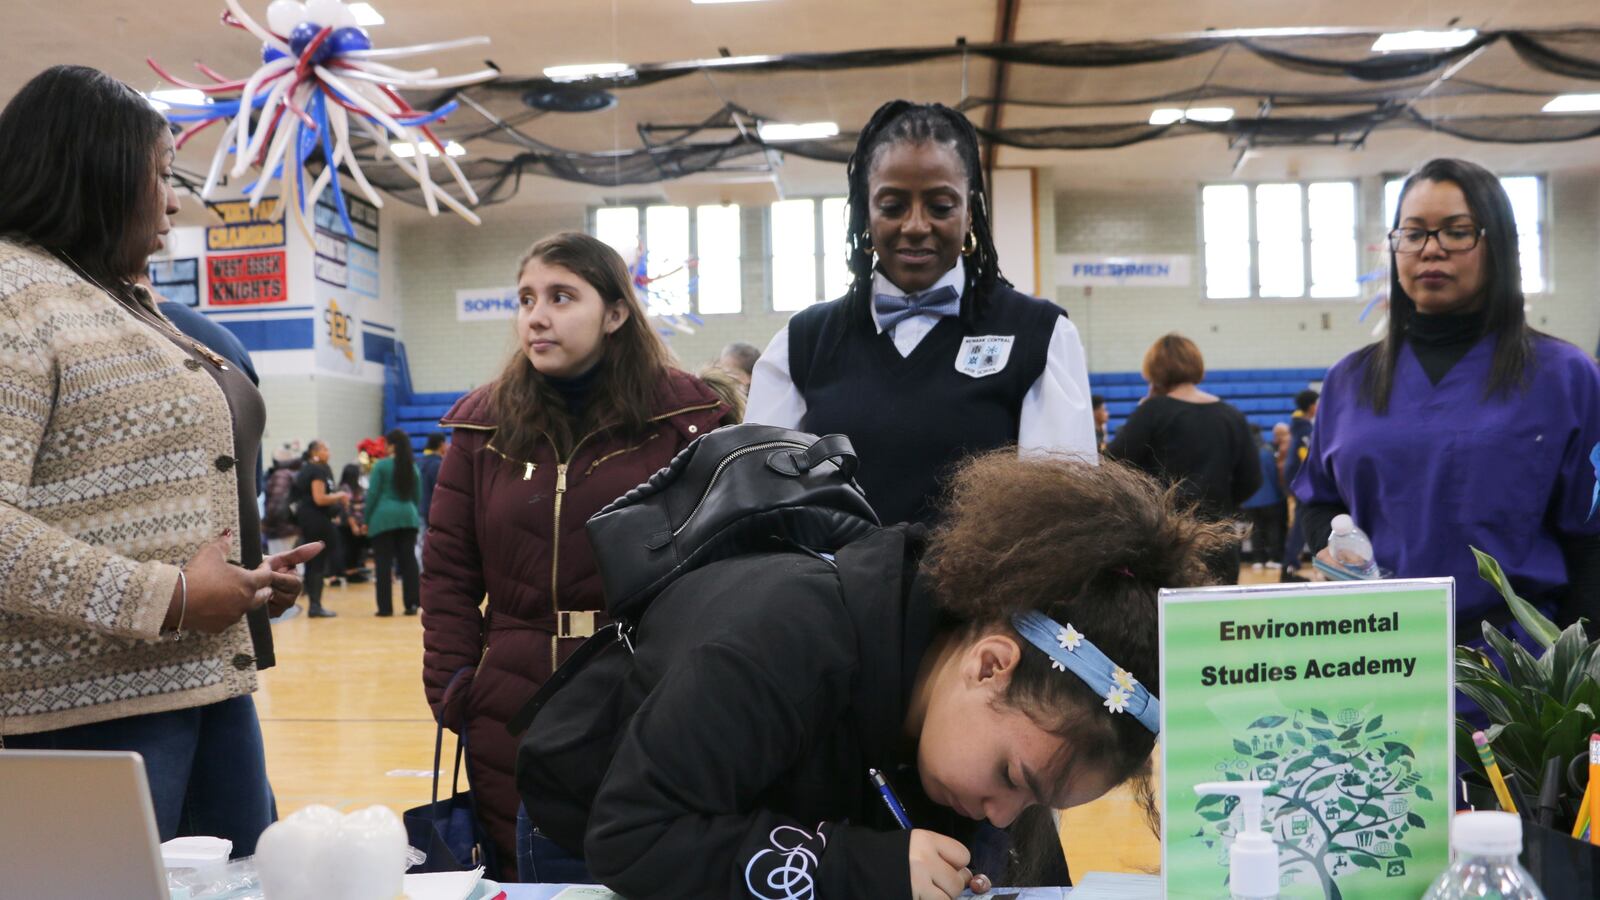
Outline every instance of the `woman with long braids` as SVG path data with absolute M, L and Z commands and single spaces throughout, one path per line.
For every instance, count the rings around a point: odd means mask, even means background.
M 963 114 L 942 105 L 897 100 L 880 107 L 862 131 L 847 168 L 851 283 L 844 297 L 800 311 L 773 339 L 755 367 L 746 421 L 849 436 L 861 459 L 858 478 L 883 522 L 927 521 L 941 480 L 966 456 L 1014 443 L 1024 452 L 1059 452 L 1097 459 L 1085 357 L 1078 333 L 1060 306 L 1016 292 L 999 272 L 975 131 Z

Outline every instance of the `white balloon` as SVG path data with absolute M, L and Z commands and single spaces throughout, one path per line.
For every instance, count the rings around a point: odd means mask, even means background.
M 305 5 L 295 0 L 272 0 L 266 11 L 268 26 L 274 33 L 287 38 L 294 27 L 307 18 Z
M 344 10 L 344 4 L 338 0 L 308 0 L 306 7 L 307 18 L 320 27 L 337 26 L 341 15 Z
M 334 26 L 338 29 L 360 27 L 355 14 L 348 5 L 341 4 L 341 9 L 338 20 Z

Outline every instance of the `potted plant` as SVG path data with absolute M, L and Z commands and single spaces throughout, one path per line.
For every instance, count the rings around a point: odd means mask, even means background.
M 1586 789 L 1589 736 L 1597 731 L 1597 713 L 1600 709 L 1600 641 L 1590 642 L 1582 620 L 1562 630 L 1514 591 L 1497 561 L 1473 547 L 1481 577 L 1493 584 L 1505 599 L 1516 622 L 1542 651 L 1537 657 L 1514 638 L 1485 621 L 1482 636 L 1498 661 L 1479 647 L 1459 646 L 1456 652 L 1456 687 L 1481 708 L 1491 724 L 1484 730 L 1502 773 L 1514 774 L 1530 803 L 1537 805 L 1548 760 L 1559 759 L 1556 817 L 1548 828 L 1537 824 L 1537 809 L 1524 810 L 1524 859 L 1540 885 L 1562 885 L 1561 896 L 1595 896 L 1595 872 L 1600 866 L 1600 849 L 1570 836 Z M 1479 807 L 1497 808 L 1473 740 L 1474 725 L 1458 718 L 1456 746 L 1469 796 Z

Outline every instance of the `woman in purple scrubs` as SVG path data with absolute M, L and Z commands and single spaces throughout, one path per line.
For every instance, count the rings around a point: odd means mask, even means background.
M 1596 479 L 1589 452 L 1600 440 L 1600 372 L 1585 351 L 1530 328 L 1525 319 L 1517 236 L 1509 200 L 1494 174 L 1468 161 L 1436 158 L 1406 179 L 1389 244 L 1391 249 L 1390 326 L 1384 339 L 1347 356 L 1328 372 L 1308 457 L 1292 487 L 1305 508 L 1310 546 L 1324 553 L 1333 516 L 1347 511 L 1372 538 L 1377 563 L 1400 577 L 1455 576 L 1458 637 L 1480 643 L 1482 620 L 1507 625 L 1510 611 L 1492 586 L 1480 579 L 1470 547 L 1475 546 L 1499 560 L 1516 591 L 1565 624 L 1581 615 L 1600 623 L 1600 518 L 1588 515 Z

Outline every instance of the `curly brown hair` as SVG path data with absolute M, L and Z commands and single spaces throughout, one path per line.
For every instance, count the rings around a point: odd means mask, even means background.
M 1148 767 L 1156 736 L 1129 715 L 1106 714 L 1099 697 L 1080 679 L 1054 670 L 1047 655 L 1036 650 L 1011 627 L 1011 615 L 1033 609 L 1074 627 L 1154 694 L 1158 684 L 1157 591 L 1164 587 L 1187 587 L 1215 582 L 1206 560 L 1232 539 L 1228 525 L 1203 520 L 1174 490 L 1132 467 L 1108 461 L 1097 466 L 1066 457 L 1018 458 L 1015 448 L 995 451 L 970 460 L 952 477 L 943 508 L 944 519 L 931 538 L 924 569 L 933 577 L 938 605 L 957 622 L 961 638 L 971 638 L 997 632 L 1012 635 L 1024 649 L 1001 703 L 1024 713 L 1047 732 L 1069 738 L 1053 773 L 1057 795 L 1070 770 L 1079 763 L 1107 770 L 1118 784 L 1131 779 L 1154 828 L 1156 821 Z

